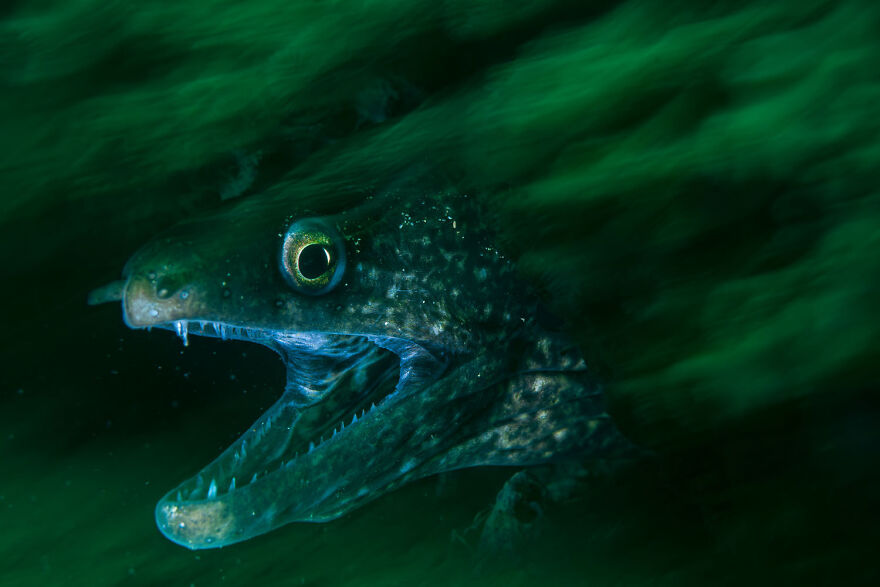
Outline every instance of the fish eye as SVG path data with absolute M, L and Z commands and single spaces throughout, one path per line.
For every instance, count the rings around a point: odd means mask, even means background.
M 293 223 L 284 235 L 280 255 L 280 271 L 290 286 L 301 293 L 312 295 L 320 295 L 331 291 L 341 280 L 345 265 L 345 248 L 341 237 L 329 224 L 318 219 L 303 219 Z

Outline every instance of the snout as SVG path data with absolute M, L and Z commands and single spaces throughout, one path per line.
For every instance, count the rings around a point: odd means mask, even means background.
M 149 272 L 145 274 L 137 273 L 130 276 L 124 289 L 122 302 L 125 322 L 129 327 L 140 328 L 193 317 L 206 311 L 196 284 L 171 273 Z
M 183 242 L 164 239 L 160 242 L 149 244 L 135 254 L 125 267 L 122 280 L 113 282 L 93 290 L 88 296 L 88 304 L 93 305 L 118 301 L 122 302 L 125 323 L 131 328 L 141 328 L 189 318 L 204 312 L 205 301 L 203 289 L 195 278 L 203 263 Z

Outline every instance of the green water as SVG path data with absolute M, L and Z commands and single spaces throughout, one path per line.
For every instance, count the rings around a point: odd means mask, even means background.
M 0 429 L 0 585 L 82 584 L 533 585 L 873 584 L 880 579 L 877 567 L 880 337 L 880 189 L 880 6 L 871 1 L 714 2 L 463 0 L 110 2 L 21 0 L 0 6 L 0 247 L 4 267 Z M 567 323 L 607 388 L 614 415 L 629 435 L 657 452 L 656 458 L 599 470 L 565 503 L 548 505 L 542 530 L 516 558 L 488 561 L 473 551 L 474 535 L 466 530 L 513 471 L 467 470 L 404 487 L 331 524 L 295 524 L 234 547 L 194 553 L 167 542 L 153 526 L 153 505 L 167 490 L 211 460 L 278 397 L 284 370 L 272 354 L 253 345 L 195 339 L 185 352 L 172 334 L 128 331 L 116 306 L 86 307 L 88 290 L 116 278 L 136 248 L 173 223 L 241 200 L 304 189 L 336 203 L 360 188 L 381 188 L 414 168 L 430 170 L 489 203 L 501 244 Z

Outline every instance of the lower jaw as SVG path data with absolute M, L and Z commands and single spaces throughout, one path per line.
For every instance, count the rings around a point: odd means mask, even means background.
M 260 330 L 221 326 L 212 330 L 225 332 L 228 338 L 245 339 L 267 345 L 283 356 L 289 374 L 284 394 L 240 438 L 197 474 L 170 492 L 165 501 L 178 506 L 213 502 L 228 494 L 239 491 L 270 475 L 297 466 L 302 458 L 322 449 L 325 442 L 341 441 L 387 398 L 395 393 L 402 369 L 398 356 L 364 336 L 311 334 L 301 335 L 278 334 Z M 202 330 L 188 325 L 174 328 L 186 336 Z M 325 376 L 328 371 L 335 374 L 331 377 Z

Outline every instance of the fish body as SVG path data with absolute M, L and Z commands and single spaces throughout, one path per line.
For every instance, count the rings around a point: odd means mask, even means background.
M 488 216 L 473 197 L 444 193 L 421 199 L 396 195 L 369 198 L 358 206 L 322 216 L 291 208 L 284 201 L 245 203 L 224 213 L 182 224 L 144 247 L 127 263 L 121 285 L 101 288 L 100 301 L 119 289 L 126 323 L 133 328 L 163 327 L 177 332 L 186 343 L 193 335 L 252 341 L 276 350 L 286 365 L 287 383 L 279 400 L 213 462 L 172 490 L 156 505 L 156 523 L 167 538 L 190 548 L 211 548 L 242 541 L 293 521 L 330 521 L 411 480 L 458 468 L 489 465 L 534 465 L 573 456 L 606 456 L 629 447 L 604 410 L 600 386 L 572 341 L 540 319 L 539 299 L 517 274 L 515 265 L 494 246 Z

